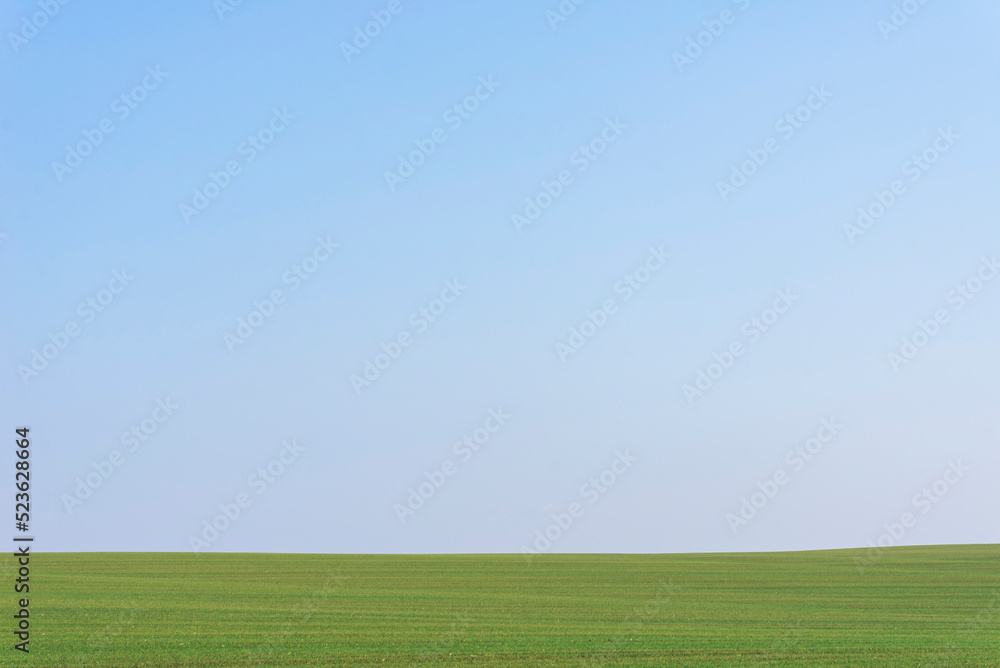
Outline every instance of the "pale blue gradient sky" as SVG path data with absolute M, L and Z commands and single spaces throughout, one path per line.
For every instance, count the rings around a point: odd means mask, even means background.
M 249 490 L 253 504 L 210 548 L 225 551 L 420 552 L 515 552 L 579 496 L 579 488 L 627 447 L 641 459 L 551 549 L 555 551 L 646 552 L 773 550 L 863 546 L 911 507 L 911 497 L 959 458 L 973 470 L 907 534 L 903 543 L 995 542 L 1000 392 L 997 387 L 1000 280 L 954 317 L 912 363 L 894 374 L 885 357 L 1000 245 L 995 197 L 1000 136 L 995 3 L 978 0 L 930 3 L 886 41 L 876 27 L 893 3 L 754 2 L 745 10 L 721 0 L 676 8 L 653 2 L 587 2 L 553 31 L 544 16 L 557 2 L 411 3 L 349 64 L 338 47 L 386 3 L 244 3 L 222 21 L 207 1 L 107 7 L 73 1 L 16 53 L 6 37 L 0 52 L 0 274 L 4 304 L 0 428 L 32 427 L 34 527 L 39 550 L 183 550 L 222 504 Z M 737 535 L 724 518 L 831 415 L 844 422 L 844 431 Z M 865 236 L 849 244 L 841 227 L 945 127 L 961 135 L 958 141 Z M 650 244 L 670 249 L 672 260 L 574 357 L 562 364 L 554 348 L 646 258 Z M 681 391 L 785 287 L 801 299 L 701 400 L 691 407 Z M 296 117 L 199 217 L 185 225 L 177 210 L 278 107 Z M 725 204 L 715 185 L 820 84 L 835 95 Z M 456 276 L 469 288 L 359 397 L 348 380 L 425 305 Z M 502 85 L 395 193 L 382 174 L 443 122 L 441 115 L 490 75 Z M 27 386 L 16 370 L 59 329 L 123 266 L 136 280 Z M 118 437 L 168 397 L 181 408 L 71 515 L 61 498 L 121 444 Z M 222 337 L 274 288 L 285 288 L 288 301 L 232 355 Z M 509 218 L 564 168 L 575 181 L 536 224 L 517 234 Z M 679 74 L 671 55 L 728 6 L 738 18 L 694 64 Z M 447 458 L 459 471 L 404 525 L 392 508 Z M 50 164 L 106 116 L 116 129 L 60 184 Z M 450 447 L 500 405 L 512 418 L 470 462 L 460 462 Z M 300 290 L 289 292 L 280 277 L 328 234 L 341 247 Z M 263 495 L 253 494 L 247 477 L 278 454 L 289 437 L 307 449 Z M 629 126 L 586 173 L 570 165 L 573 151 L 599 133 L 608 117 Z M 169 74 L 126 119 L 118 121 L 110 104 L 141 81 L 148 65 Z M 4 35 L 39 7 L 31 2 L 5 2 L 0 10 Z

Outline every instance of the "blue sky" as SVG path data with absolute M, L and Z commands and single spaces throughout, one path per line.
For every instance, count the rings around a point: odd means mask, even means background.
M 326 552 L 658 552 L 808 549 L 867 546 L 909 511 L 916 519 L 897 544 L 994 542 L 1000 414 L 997 379 L 1000 282 L 984 280 L 999 249 L 995 198 L 1000 126 L 995 78 L 997 6 L 981 0 L 923 4 L 892 32 L 893 3 L 700 2 L 682 8 L 591 0 L 557 23 L 558 2 L 458 3 L 320 3 L 274 6 L 250 0 L 223 12 L 207 1 L 106 8 L 70 1 L 34 32 L 23 23 L 44 9 L 32 2 L 3 3 L 0 79 L 0 268 L 5 306 L 0 383 L 3 430 L 28 425 L 33 438 L 33 529 L 40 550 L 185 550 Z M 826 419 L 843 425 L 799 471 L 787 454 L 816 435 Z M 428 140 L 435 150 L 391 188 L 385 176 Z M 892 204 L 863 234 L 845 229 L 880 198 Z M 924 322 L 934 333 L 907 363 L 892 362 Z M 348 59 L 342 46 L 378 17 L 386 24 Z M 577 503 L 582 510 L 548 547 L 535 541 Z M 271 314 L 245 338 L 237 328 L 258 308 Z M 751 499 L 780 470 L 789 475 L 772 497 Z M 744 348 L 728 369 L 708 367 L 736 342 Z M 735 168 L 753 172 L 735 192 L 719 195 Z M 531 209 L 526 199 L 547 204 L 529 225 L 511 221 Z M 781 291 L 794 296 L 783 314 L 768 313 Z M 707 45 L 678 67 L 690 40 Z M 718 376 L 696 396 L 699 371 Z M 410 497 L 443 480 L 421 504 Z M 613 485 L 590 483 L 616 468 Z M 122 438 L 135 426 L 146 440 Z

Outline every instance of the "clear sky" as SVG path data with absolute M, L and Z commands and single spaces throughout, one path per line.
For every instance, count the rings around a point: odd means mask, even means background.
M 810 549 L 864 546 L 890 531 L 896 544 L 997 542 L 1000 388 L 997 382 L 1000 288 L 992 263 L 1000 249 L 996 201 L 1000 131 L 996 3 L 978 0 L 908 4 L 895 15 L 892 2 L 562 2 L 502 2 L 224 3 L 110 4 L 54 1 L 0 4 L 0 273 L 3 307 L 0 427 L 13 448 L 15 427 L 31 427 L 32 531 L 38 550 L 167 550 L 331 552 L 666 552 Z M 13 493 L 11 460 L 3 483 Z

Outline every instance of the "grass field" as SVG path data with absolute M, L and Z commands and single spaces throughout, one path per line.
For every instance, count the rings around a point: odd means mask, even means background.
M 31 564 L 32 655 L 4 648 L 0 665 L 93 666 L 587 666 L 1000 666 L 1000 545 L 892 548 L 860 572 L 855 561 L 864 551 L 694 555 L 543 555 L 527 564 L 521 555 L 403 556 L 116 553 L 34 554 Z

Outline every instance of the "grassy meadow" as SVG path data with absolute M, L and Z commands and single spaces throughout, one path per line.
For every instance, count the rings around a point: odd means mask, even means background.
M 541 555 L 528 564 L 522 555 L 393 556 L 152 553 L 54 553 L 33 555 L 31 578 L 31 656 L 5 648 L 1 665 L 68 666 L 601 666 L 970 666 L 1000 666 L 1000 545 L 891 548 L 859 569 L 865 550 L 782 553 L 654 555 Z

